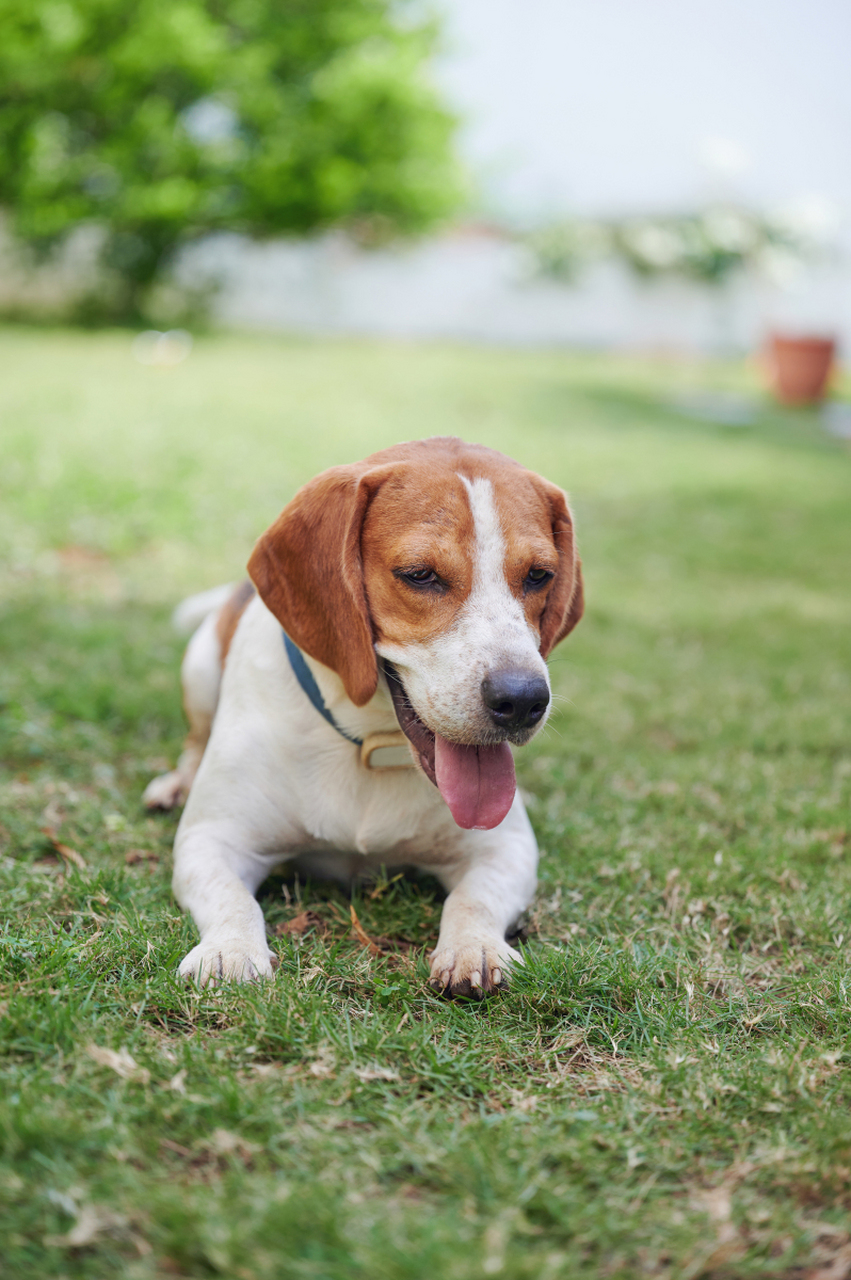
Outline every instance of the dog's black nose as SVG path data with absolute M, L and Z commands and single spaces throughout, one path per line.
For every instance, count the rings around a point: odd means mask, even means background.
M 528 728 L 540 721 L 547 709 L 550 699 L 548 683 L 540 674 L 521 669 L 509 669 L 489 673 L 484 679 L 481 687 L 483 699 L 493 721 L 498 727 L 511 731 L 517 731 Z

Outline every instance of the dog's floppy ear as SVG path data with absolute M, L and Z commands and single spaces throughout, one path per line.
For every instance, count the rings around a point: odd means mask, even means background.
M 576 626 L 582 617 L 584 606 L 583 584 L 580 559 L 576 554 L 572 519 L 562 489 L 541 480 L 551 513 L 552 532 L 559 559 L 559 567 L 549 593 L 540 626 L 540 653 L 546 658 L 554 647 Z
M 299 491 L 270 528 L 258 540 L 247 567 L 260 596 L 296 645 L 311 657 L 338 672 L 348 696 L 358 707 L 367 703 L 375 692 L 379 675 L 364 584 L 360 545 L 363 522 L 374 486 L 364 482 L 366 469 L 356 466 L 338 466 L 323 473 Z

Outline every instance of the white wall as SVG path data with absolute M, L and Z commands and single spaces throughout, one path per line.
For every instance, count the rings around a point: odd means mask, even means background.
M 851 291 L 838 287 L 836 275 L 830 275 L 810 299 L 810 321 L 777 305 L 781 300 L 744 280 L 720 292 L 678 282 L 643 285 L 614 263 L 594 269 L 569 288 L 535 278 L 527 253 L 517 244 L 489 236 L 456 233 L 413 247 L 367 253 L 332 235 L 310 243 L 251 244 L 231 235 L 213 238 L 197 248 L 185 264 L 189 274 L 219 274 L 222 285 L 215 310 L 224 324 L 316 333 L 349 333 L 416 338 L 445 338 L 516 345 L 563 345 L 724 352 L 754 349 L 773 325 L 840 332 L 846 352 L 851 350 Z

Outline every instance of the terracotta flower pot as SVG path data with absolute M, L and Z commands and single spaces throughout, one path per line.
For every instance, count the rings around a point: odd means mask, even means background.
M 836 344 L 832 338 L 811 336 L 794 337 L 775 333 L 770 336 L 768 347 L 769 374 L 773 391 L 780 402 L 789 405 L 806 405 L 820 402 L 824 397 L 835 353 Z

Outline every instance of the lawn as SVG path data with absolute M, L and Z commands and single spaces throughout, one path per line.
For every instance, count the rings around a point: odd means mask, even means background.
M 728 428 L 681 415 L 673 398 L 687 390 L 752 391 L 755 375 L 739 364 L 697 366 L 598 356 L 224 336 L 202 337 L 184 365 L 164 370 L 133 363 L 130 335 L 0 330 L 0 865 L 6 909 L 0 964 L 1 1253 L 6 1277 L 224 1277 L 228 1280 L 555 1280 L 562 1277 L 773 1277 L 841 1280 L 851 1274 L 851 932 L 849 674 L 851 457 L 812 414 L 759 406 L 750 426 Z M 319 470 L 407 438 L 453 433 L 503 449 L 572 493 L 585 569 L 587 616 L 550 662 L 560 710 L 517 761 L 543 854 L 539 894 L 524 927 L 526 964 L 507 991 L 484 1003 L 446 1002 L 428 989 L 424 954 L 436 938 L 441 896 L 433 882 L 383 878 L 353 894 L 279 876 L 262 891 L 268 927 L 281 961 L 275 983 L 199 994 L 178 984 L 173 973 L 195 935 L 169 894 L 174 815 L 146 816 L 139 797 L 150 776 L 176 759 L 182 732 L 178 674 L 181 645 L 168 618 L 184 594 L 239 577 L 253 541 L 298 486 Z

